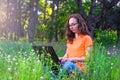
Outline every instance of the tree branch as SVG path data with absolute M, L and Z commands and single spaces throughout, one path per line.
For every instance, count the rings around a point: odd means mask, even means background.
M 100 4 L 103 4 L 103 6 L 100 13 L 95 17 L 95 21 L 96 23 L 100 21 L 101 19 L 102 18 L 106 15 L 110 8 L 111 8 L 120 1 L 118 0 L 113 0 L 110 2 L 106 1 L 108 0 L 104 0 L 100 2 L 104 2 Z
M 91 0 L 91 5 L 89 15 L 94 15 L 94 12 L 96 4 L 95 1 L 97 0 Z
M 80 13 L 85 20 L 87 20 L 87 16 L 85 12 L 82 8 L 82 0 L 75 0 L 78 6 L 78 9 Z

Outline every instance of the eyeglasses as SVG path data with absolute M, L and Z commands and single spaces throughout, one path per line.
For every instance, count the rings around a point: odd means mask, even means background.
M 79 23 L 72 23 L 72 24 L 68 26 L 74 26 L 78 24 Z

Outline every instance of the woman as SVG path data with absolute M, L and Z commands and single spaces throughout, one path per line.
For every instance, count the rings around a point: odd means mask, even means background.
M 73 69 L 77 68 L 81 71 L 84 72 L 85 68 L 85 66 L 83 62 L 84 62 L 86 58 L 90 56 L 90 52 L 92 47 L 92 40 L 90 36 L 89 37 L 89 32 L 86 24 L 85 21 L 80 14 L 74 14 L 70 15 L 66 23 L 66 27 L 67 27 L 66 31 L 67 41 L 67 47 L 66 54 L 61 58 L 60 59 L 63 64 L 62 68 L 66 70 L 71 71 Z

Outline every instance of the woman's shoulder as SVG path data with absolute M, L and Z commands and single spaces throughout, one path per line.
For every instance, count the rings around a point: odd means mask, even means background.
M 91 38 L 91 36 L 86 34 L 85 34 L 80 35 L 84 38 Z
M 86 40 L 92 40 L 91 36 L 89 35 L 83 35 L 83 39 Z

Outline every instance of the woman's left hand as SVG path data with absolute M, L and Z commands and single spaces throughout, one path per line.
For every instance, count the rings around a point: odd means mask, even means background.
M 68 59 L 66 60 L 72 62 L 76 61 L 72 58 L 70 58 Z
M 65 63 L 67 60 L 68 62 L 68 58 L 61 58 L 61 63 Z

